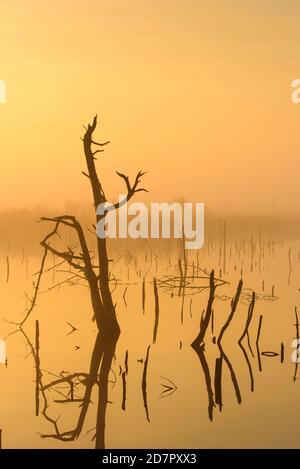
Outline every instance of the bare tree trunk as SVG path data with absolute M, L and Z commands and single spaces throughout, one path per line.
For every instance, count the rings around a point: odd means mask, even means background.
M 106 413 L 108 401 L 108 388 L 109 374 L 117 343 L 119 336 L 118 334 L 114 337 L 107 339 L 102 337 L 103 343 L 104 351 L 102 360 L 100 368 L 99 378 L 98 395 L 98 408 L 97 413 L 96 434 L 96 438 L 95 449 L 105 449 L 105 431 Z

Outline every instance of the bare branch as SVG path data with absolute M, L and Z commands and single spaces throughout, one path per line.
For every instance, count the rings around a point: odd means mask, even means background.
M 107 141 L 103 143 L 99 143 L 92 140 L 91 139 L 91 143 L 98 146 L 102 146 L 101 147 L 106 145 L 112 142 L 108 141 Z
M 145 172 L 139 171 L 135 179 L 135 183 L 131 186 L 129 179 L 129 177 L 120 172 L 116 171 L 117 175 L 122 178 L 125 182 L 127 190 L 127 195 L 124 200 L 113 205 L 114 209 L 118 209 L 119 208 L 125 203 L 129 201 L 135 193 L 140 192 L 148 192 L 148 190 L 144 188 L 138 188 L 139 183 L 140 184 L 142 176 L 143 176 L 147 173 Z

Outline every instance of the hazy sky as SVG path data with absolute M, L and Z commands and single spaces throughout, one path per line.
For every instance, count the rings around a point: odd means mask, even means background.
M 90 195 L 88 182 L 81 173 L 85 168 L 80 137 L 84 131 L 83 126 L 98 112 L 102 123 L 97 133 L 99 140 L 110 139 L 112 143 L 100 157 L 99 162 L 107 195 L 113 200 L 122 190 L 122 183 L 114 173 L 116 169 L 131 175 L 140 169 L 149 171 L 144 183 L 151 190 L 148 195 L 140 195 L 141 200 L 149 201 L 171 200 L 177 197 L 205 202 L 207 207 L 215 210 L 275 212 L 297 211 L 299 198 L 300 106 L 291 103 L 291 80 L 300 77 L 300 0 L 51 0 L 0 0 L 0 78 L 7 82 L 7 104 L 0 104 L 0 169 L 1 173 L 0 208 L 14 206 L 30 206 L 40 204 L 61 205 L 66 199 L 85 203 Z

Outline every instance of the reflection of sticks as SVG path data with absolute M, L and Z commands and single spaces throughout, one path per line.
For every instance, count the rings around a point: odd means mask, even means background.
M 63 441 L 72 441 L 76 439 L 80 434 L 82 430 L 85 419 L 91 399 L 91 395 L 94 384 L 97 382 L 97 377 L 98 371 L 103 354 L 103 345 L 101 342 L 101 338 L 99 333 L 98 333 L 95 344 L 92 354 L 89 373 L 85 383 L 86 388 L 82 402 L 81 410 L 78 419 L 76 427 L 73 430 L 60 433 L 57 425 L 57 421 L 49 417 L 47 413 L 48 404 L 44 389 L 42 388 L 42 393 L 44 400 L 44 405 L 43 414 L 47 420 L 53 423 L 55 430 L 56 434 L 46 435 L 41 435 L 42 438 L 54 438 Z
M 74 326 L 69 322 L 66 323 L 71 327 L 71 331 L 66 335 L 70 335 L 76 331 L 77 331 L 77 328 Z
M 285 362 L 284 361 L 284 345 L 285 344 L 281 343 L 281 352 L 280 350 L 281 363 Z
M 253 351 L 252 350 L 248 331 L 253 315 L 254 308 L 255 304 L 255 293 L 253 290 L 252 295 L 251 303 L 249 304 L 248 313 L 246 324 L 242 335 L 241 336 L 238 342 L 241 347 L 241 345 L 243 340 L 246 335 L 247 335 L 247 339 L 249 348 L 252 355 L 254 357 Z
M 10 282 L 9 281 L 10 269 L 9 258 L 7 255 L 6 259 L 7 271 L 6 279 L 6 283 Z
M 66 398 L 68 399 L 64 399 L 58 400 L 59 399 L 54 399 L 53 402 L 59 404 L 76 403 L 81 403 L 84 401 L 80 398 L 76 398 L 72 399 Z
M 88 378 L 90 376 L 86 373 L 81 372 L 77 372 L 62 377 L 47 384 L 42 386 L 42 389 L 45 390 L 49 389 L 59 384 L 67 382 L 72 382 L 73 379 L 78 378 L 83 378 L 83 379 L 79 381 L 82 382 Z
M 259 371 L 261 372 L 262 370 L 261 360 L 260 356 L 259 341 L 261 332 L 263 317 L 264 316 L 260 315 L 258 328 L 256 342 L 256 346 L 258 362 Z
M 40 321 L 36 320 L 36 342 L 35 346 L 36 360 L 36 385 L 35 392 L 36 412 L 36 416 L 40 415 L 39 414 L 39 394 L 40 374 L 40 366 L 39 347 L 39 322 Z
M 213 420 L 213 407 L 215 406 L 210 373 L 209 367 L 205 356 L 204 349 L 204 341 L 205 335 L 211 319 L 214 297 L 216 286 L 214 280 L 214 270 L 211 271 L 210 278 L 210 288 L 209 297 L 205 313 L 201 316 L 200 325 L 200 329 L 198 334 L 194 341 L 192 342 L 191 346 L 195 351 L 200 361 L 203 371 L 205 379 L 208 398 L 208 414 L 211 421 Z
M 124 363 L 125 367 L 125 371 L 122 372 L 122 390 L 123 388 L 122 397 L 122 403 L 121 407 L 125 412 L 126 408 L 126 392 L 127 386 L 126 379 L 126 375 L 128 375 L 128 350 L 126 350 Z
M 147 421 L 150 422 L 149 415 L 148 403 L 147 398 L 147 371 L 149 358 L 150 346 L 150 344 L 147 349 L 147 351 L 143 369 L 142 384 L 142 392 L 144 407 L 145 408 Z
M 274 357 L 279 356 L 279 353 L 272 351 L 265 351 L 261 353 L 262 356 L 271 357 L 271 358 Z
M 242 399 L 238 383 L 234 369 L 229 359 L 222 348 L 221 344 L 220 346 L 222 350 L 221 353 L 222 357 L 226 363 L 229 370 L 232 382 L 237 400 L 237 401 L 240 405 L 242 401 Z
M 296 321 L 295 325 L 296 329 L 296 338 L 298 342 L 299 340 L 299 322 L 298 318 L 297 307 L 295 307 L 295 313 Z
M 256 345 L 260 344 L 259 343 L 260 336 L 261 332 L 262 324 L 263 316 L 261 315 L 260 314 L 258 329 L 256 341 Z
M 126 296 L 127 290 L 128 287 L 126 285 L 123 295 L 123 300 L 126 307 L 127 308 Z
M 161 385 L 164 389 L 165 388 L 162 392 L 161 391 L 160 398 L 170 397 L 177 389 L 177 387 L 174 382 L 169 379 L 162 376 L 159 377 L 161 378 L 167 382 L 168 384 L 161 383 Z
M 159 301 L 157 285 L 156 279 L 154 276 L 153 283 L 154 289 L 155 307 L 155 318 L 153 334 L 153 345 L 156 341 L 158 328 L 159 318 Z
M 121 407 L 124 412 L 126 409 L 126 373 L 124 370 L 122 373 L 122 386 L 123 390 L 122 397 L 122 403 Z
M 222 360 L 222 354 L 220 357 L 216 358 L 215 367 L 215 376 L 214 380 L 215 394 L 215 403 L 219 405 L 220 412 L 222 409 L 223 404 L 222 401 Z

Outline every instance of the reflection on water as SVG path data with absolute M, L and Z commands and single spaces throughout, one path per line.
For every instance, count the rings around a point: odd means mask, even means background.
M 111 263 L 111 288 L 121 330 L 121 336 L 101 334 L 92 318 L 88 289 L 83 281 L 75 281 L 57 263 L 47 266 L 34 309 L 24 323 L 33 300 L 37 279 L 33 274 L 39 270 L 39 258 L 9 258 L 9 279 L 6 259 L 2 260 L 2 318 L 1 335 L 7 337 L 7 363 L 0 365 L 1 385 L 0 426 L 2 430 L 3 447 L 171 447 L 294 447 L 298 445 L 297 436 L 299 397 L 298 366 L 291 362 L 292 340 L 299 338 L 299 324 L 296 306 L 299 302 L 299 251 L 297 243 L 272 245 L 255 254 L 252 243 L 228 246 L 225 266 L 217 245 L 196 253 L 189 252 L 187 260 L 175 248 L 151 254 L 141 251 L 123 253 Z

